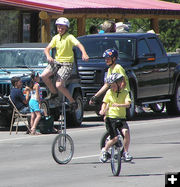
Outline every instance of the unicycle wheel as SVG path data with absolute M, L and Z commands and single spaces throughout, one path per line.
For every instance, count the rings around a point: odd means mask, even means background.
M 119 176 L 121 169 L 121 151 L 119 145 L 118 148 L 115 144 L 113 147 L 112 145 L 111 152 L 111 169 L 114 176 Z
M 59 164 L 66 164 L 71 161 L 72 158 L 74 153 L 74 144 L 72 138 L 67 134 L 60 134 L 56 136 L 53 142 L 52 147 L 52 155 L 55 161 Z

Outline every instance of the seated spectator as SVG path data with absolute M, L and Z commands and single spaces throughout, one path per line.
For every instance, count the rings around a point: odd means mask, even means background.
M 89 33 L 92 34 L 97 34 L 98 33 L 98 29 L 97 26 L 93 25 L 89 28 Z
M 103 29 L 105 33 L 111 33 L 116 32 L 116 26 L 115 22 L 110 20 L 108 20 L 104 21 L 104 23 L 102 25 L 102 31 Z
M 123 23 L 124 22 L 120 22 L 116 23 L 116 32 L 129 32 L 129 26 L 128 25 Z
M 23 95 L 22 88 L 22 82 L 20 77 L 12 77 L 11 81 L 13 88 L 11 89 L 10 96 L 17 109 L 22 113 L 25 114 L 30 112 L 30 110 L 28 106 L 29 96 L 30 92 L 28 87 L 25 88 L 26 96 Z

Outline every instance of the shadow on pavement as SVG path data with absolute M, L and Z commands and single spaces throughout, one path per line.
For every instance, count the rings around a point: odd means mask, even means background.
M 173 118 L 180 117 L 180 116 L 176 115 L 178 116 L 172 115 L 174 116 L 171 116 L 164 112 L 162 113 L 148 112 L 142 112 L 144 113 L 140 113 L 136 114 L 136 115 L 133 120 L 130 121 L 146 120 L 159 119 Z
M 173 115 L 173 116 L 168 115 L 166 112 L 161 113 L 149 112 L 143 112 L 141 113 L 136 113 L 135 117 L 131 120 L 130 121 L 148 120 L 156 119 L 160 119 L 173 118 L 180 117 L 180 116 L 176 115 L 178 116 Z M 88 122 L 97 121 L 101 121 L 101 122 L 103 121 L 103 117 L 99 116 L 98 117 L 95 113 L 94 115 L 88 116 L 86 118 L 86 115 L 83 119 L 83 121 L 87 122 L 90 121 Z
M 164 176 L 164 174 L 159 174 L 161 173 L 157 174 L 159 173 L 152 174 L 146 173 L 148 174 L 140 174 L 132 175 L 134 174 L 128 175 L 121 175 L 121 173 L 119 177 L 138 177 L 151 176 Z
M 158 119 L 175 118 L 180 117 L 180 116 L 176 115 L 178 116 L 171 116 L 164 112 L 163 113 L 147 112 L 144 112 L 136 114 L 136 116 L 131 120 L 129 121 L 134 121 L 147 120 Z M 83 119 L 82 125 L 81 126 L 82 128 L 87 127 L 89 127 L 102 126 L 103 121 L 104 121 L 102 116 L 98 116 L 94 113 L 92 111 L 91 115 L 85 115 Z M 0 125 L 0 131 L 9 131 L 10 127 L 1 127 Z M 18 131 L 25 131 L 27 130 L 25 126 L 19 126 Z M 86 125 L 86 122 L 96 122 L 93 124 L 89 124 L 87 123 Z M 15 125 L 13 128 L 13 134 L 15 131 Z M 67 127 L 70 128 L 78 128 L 76 127 Z

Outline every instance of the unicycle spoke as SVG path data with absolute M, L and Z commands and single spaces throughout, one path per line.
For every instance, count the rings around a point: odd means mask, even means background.
M 74 153 L 74 146 L 72 138 L 67 134 L 59 134 L 54 140 L 52 146 L 52 155 L 55 161 L 60 164 L 66 164 L 71 161 L 72 158 Z

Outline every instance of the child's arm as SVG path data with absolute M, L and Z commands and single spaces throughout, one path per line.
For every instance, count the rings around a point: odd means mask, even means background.
M 101 110 L 99 112 L 100 115 L 105 115 L 109 107 L 110 106 L 106 103 L 103 103 L 101 107 Z
M 35 89 L 36 93 L 36 98 L 39 104 L 41 104 L 39 92 L 39 85 L 37 84 L 35 84 L 33 89 Z
M 29 100 L 30 91 L 31 89 L 30 88 L 26 86 L 24 92 L 25 90 L 26 95 L 25 100 L 23 102 L 24 104 L 28 104 Z
M 93 97 L 95 97 L 95 98 L 100 96 L 101 95 L 106 91 L 108 90 L 109 86 L 106 82 L 101 88 Z M 90 100 L 89 103 L 90 105 L 93 104 L 93 100 Z
M 53 62 L 55 60 L 51 57 L 50 53 L 51 47 L 49 44 L 44 50 L 44 52 L 47 58 L 48 62 Z
M 124 101 L 126 102 L 122 104 L 114 103 L 113 102 L 112 107 L 122 107 L 129 108 L 131 103 L 130 103 L 129 99 L 128 101 Z
M 84 61 L 88 61 L 89 57 L 86 52 L 85 48 L 84 47 L 80 42 L 77 46 L 80 50 L 82 53 L 82 58 Z

